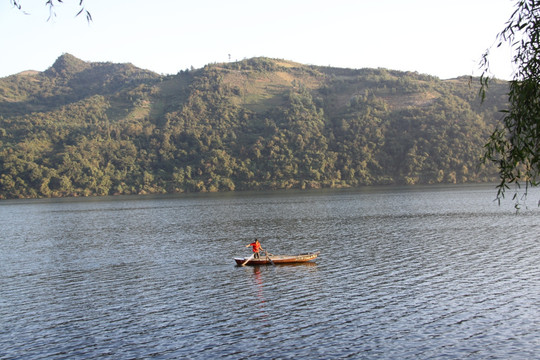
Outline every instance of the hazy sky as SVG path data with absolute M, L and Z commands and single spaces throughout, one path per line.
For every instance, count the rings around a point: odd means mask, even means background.
M 268 1 L 248 0 L 85 0 L 84 4 L 94 18 L 89 25 L 83 15 L 76 18 L 78 0 L 64 0 L 64 4 L 56 7 L 57 17 L 47 21 L 50 13 L 42 0 L 19 0 L 28 16 L 12 6 L 9 0 L 0 0 L 0 78 L 26 70 L 46 70 L 62 53 L 69 53 L 86 61 L 130 63 L 163 74 L 174 74 L 191 66 L 198 68 L 210 63 L 232 61 L 259 56 L 291 60 L 305 64 L 352 68 L 384 68 L 430 74 L 444 79 L 464 75 L 479 75 L 478 64 L 483 52 L 492 45 L 513 11 L 515 2 L 511 0 L 277 0 Z M 494 52 L 491 59 L 494 76 L 510 80 L 512 72 L 511 57 L 507 49 Z

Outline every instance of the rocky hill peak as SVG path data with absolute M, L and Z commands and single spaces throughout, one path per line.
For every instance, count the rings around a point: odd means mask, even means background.
M 67 76 L 65 75 L 72 75 L 83 71 L 89 68 L 90 64 L 68 53 L 63 53 L 54 63 L 51 68 L 50 68 L 45 72 L 49 73 L 56 74 Z

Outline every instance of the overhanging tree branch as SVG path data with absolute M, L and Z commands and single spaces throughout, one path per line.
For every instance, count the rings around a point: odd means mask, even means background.
M 55 7 L 56 5 L 64 3 L 64 0 L 47 0 L 45 4 L 49 9 L 50 14 L 48 20 L 56 16 Z M 88 22 L 92 22 L 92 17 L 90 12 L 84 8 L 84 0 L 79 0 L 79 10 L 75 16 L 79 16 L 82 14 L 84 14 Z M 28 14 L 23 8 L 21 0 L 10 0 L 11 4 L 18 9 L 22 11 L 26 14 Z
M 497 164 L 499 171 L 499 180 L 497 198 L 500 202 L 510 184 L 514 184 L 519 188 L 524 182 L 526 195 L 529 186 L 537 186 L 539 182 L 540 166 L 540 0 L 521 0 L 516 2 L 516 9 L 506 24 L 505 28 L 497 35 L 498 42 L 497 47 L 505 43 L 509 44 L 514 52 L 513 61 L 517 68 L 509 85 L 509 109 L 503 110 L 504 116 L 501 126 L 495 129 L 485 147 L 484 162 L 493 162 Z M 483 100 L 490 81 L 489 49 L 483 54 L 481 65 L 483 73 L 480 79 L 481 85 L 481 96 Z M 516 207 L 519 207 L 519 200 L 515 192 Z

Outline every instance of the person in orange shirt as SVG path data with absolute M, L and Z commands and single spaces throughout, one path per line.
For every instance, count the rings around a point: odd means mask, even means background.
M 255 258 L 259 259 L 260 257 L 260 251 L 263 250 L 261 245 L 258 239 L 254 239 L 256 240 L 254 242 L 247 245 L 245 246 L 247 247 L 252 246 L 252 249 L 254 257 Z

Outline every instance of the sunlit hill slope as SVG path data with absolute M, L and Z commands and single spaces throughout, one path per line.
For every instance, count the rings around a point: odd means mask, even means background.
M 484 144 L 505 105 L 506 82 L 494 81 L 483 104 L 478 97 L 478 80 L 468 77 L 446 80 L 416 73 L 377 69 L 347 69 L 312 66 L 279 59 L 255 58 L 237 62 L 217 64 L 165 76 L 127 64 L 89 63 L 65 53 L 45 72 L 29 71 L 0 79 L 0 198 L 14 198 L 220 191 L 300 188 L 345 187 L 380 184 L 423 184 L 481 182 L 494 180 L 493 169 L 480 164 Z

